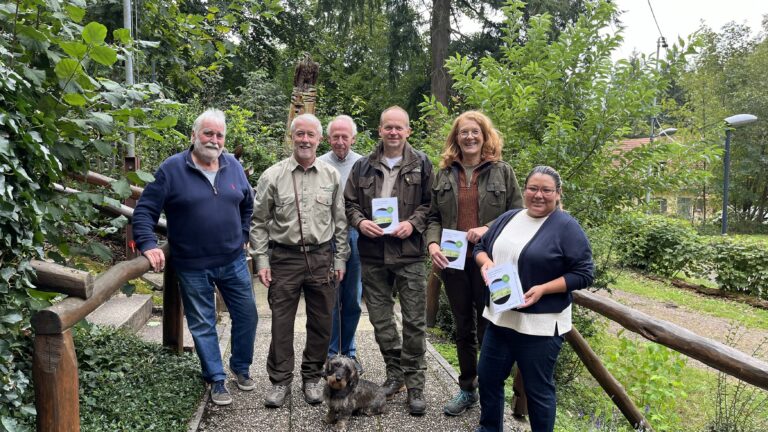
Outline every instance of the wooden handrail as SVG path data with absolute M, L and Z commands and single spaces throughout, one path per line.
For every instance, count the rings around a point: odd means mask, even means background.
M 116 206 L 108 204 L 101 205 L 95 205 L 94 207 L 107 214 L 119 216 L 122 215 L 132 221 L 133 217 L 134 209 L 125 205 Z M 54 183 L 54 190 L 67 194 L 73 194 L 80 193 L 81 191 L 58 184 Z M 156 226 L 155 231 L 160 234 L 167 235 L 167 223 L 164 218 L 160 218 Z
M 111 184 L 116 181 L 116 179 L 91 171 L 87 171 L 85 175 L 77 173 L 71 173 L 70 176 L 76 179 L 90 184 L 107 187 L 111 187 Z M 143 192 L 143 188 L 134 185 L 130 185 L 131 194 L 130 198 L 137 200 Z
M 37 281 L 41 288 L 49 288 L 54 291 L 72 294 L 80 293 L 85 299 L 70 296 L 58 303 L 36 313 L 32 316 L 31 323 L 35 333 L 33 360 L 33 379 L 35 383 L 35 404 L 37 412 L 37 430 L 45 432 L 80 431 L 79 412 L 77 359 L 71 327 L 100 306 L 128 281 L 138 277 L 150 270 L 149 260 L 141 256 L 131 260 L 118 263 L 94 279 L 90 274 L 85 274 L 50 263 L 32 261 L 37 271 Z M 164 277 L 163 345 L 180 353 L 183 348 L 183 319 L 178 282 L 171 263 L 167 261 Z M 101 212 L 112 215 L 121 215 L 133 220 L 133 209 L 125 205 L 117 206 L 106 204 L 96 206 Z M 89 183 L 108 186 L 113 179 L 90 172 L 84 177 Z M 79 193 L 78 190 L 54 184 L 55 190 L 67 194 Z M 154 231 L 167 234 L 167 222 L 161 218 Z M 138 197 L 143 189 L 131 186 L 134 199 Z M 161 247 L 167 259 L 170 255 L 170 249 L 167 243 Z
M 40 290 L 56 292 L 74 296 L 84 299 L 89 298 L 93 292 L 94 278 L 90 273 L 80 270 L 45 261 L 33 260 L 29 262 L 36 274 L 34 282 L 36 288 Z
M 565 333 L 564 338 L 568 341 L 589 372 L 598 382 L 610 398 L 619 409 L 635 430 L 640 430 L 648 432 L 654 431 L 641 412 L 634 404 L 621 383 L 612 376 L 602 363 L 597 355 L 592 349 L 577 329 L 574 326 L 569 332 Z
M 149 260 L 142 256 L 118 263 L 97 277 L 94 282 L 93 295 L 85 300 L 73 297 L 69 297 L 60 302 L 38 312 L 33 315 L 31 323 L 36 334 L 60 334 L 68 329 L 92 312 L 108 299 L 127 282 L 140 276 L 150 270 Z M 167 242 L 161 248 L 168 258 L 170 252 Z
M 768 391 L 768 364 L 726 345 L 703 337 L 670 322 L 655 318 L 620 304 L 614 301 L 586 291 L 573 291 L 574 303 L 594 311 L 618 323 L 627 329 L 636 333 L 651 341 L 661 344 L 723 372 Z

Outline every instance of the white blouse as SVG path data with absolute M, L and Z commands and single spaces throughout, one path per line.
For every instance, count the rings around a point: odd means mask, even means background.
M 495 325 L 512 329 L 523 334 L 539 336 L 552 336 L 556 334 L 562 335 L 572 329 L 572 309 L 570 304 L 566 309 L 558 313 L 547 313 L 541 314 L 525 313 L 514 310 L 505 311 L 495 315 L 491 313 L 489 307 L 485 307 L 483 316 Z M 491 252 L 496 264 L 510 262 L 517 265 L 522 250 L 534 236 L 548 217 L 535 218 L 528 215 L 528 210 L 522 210 L 511 219 L 503 229 L 492 246 Z

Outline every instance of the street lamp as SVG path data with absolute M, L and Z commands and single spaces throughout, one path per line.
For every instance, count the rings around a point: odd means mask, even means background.
M 721 234 L 724 235 L 727 233 L 728 204 L 729 200 L 728 194 L 729 188 L 729 175 L 730 153 L 730 144 L 732 132 L 732 129 L 738 127 L 751 123 L 757 120 L 756 116 L 749 114 L 736 114 L 725 119 L 726 125 L 727 126 L 726 133 L 725 147 L 724 166 L 723 201 L 722 220 Z

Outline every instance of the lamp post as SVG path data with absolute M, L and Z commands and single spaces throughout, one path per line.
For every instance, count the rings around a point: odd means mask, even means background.
M 724 163 L 723 199 L 722 221 L 721 234 L 724 235 L 727 233 L 728 207 L 729 198 L 728 194 L 729 190 L 729 176 L 730 154 L 730 144 L 732 132 L 732 129 L 738 127 L 751 123 L 757 120 L 756 116 L 749 114 L 736 114 L 725 119 L 727 127 L 726 132 Z

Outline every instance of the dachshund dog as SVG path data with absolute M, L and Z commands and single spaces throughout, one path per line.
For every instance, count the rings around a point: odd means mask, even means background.
M 323 376 L 327 382 L 324 391 L 324 399 L 329 409 L 325 421 L 331 426 L 333 431 L 346 431 L 346 421 L 354 414 L 374 415 L 383 414 L 386 403 L 386 394 L 377 384 L 359 378 L 354 361 L 347 357 L 337 355 L 327 359 L 323 372 Z

